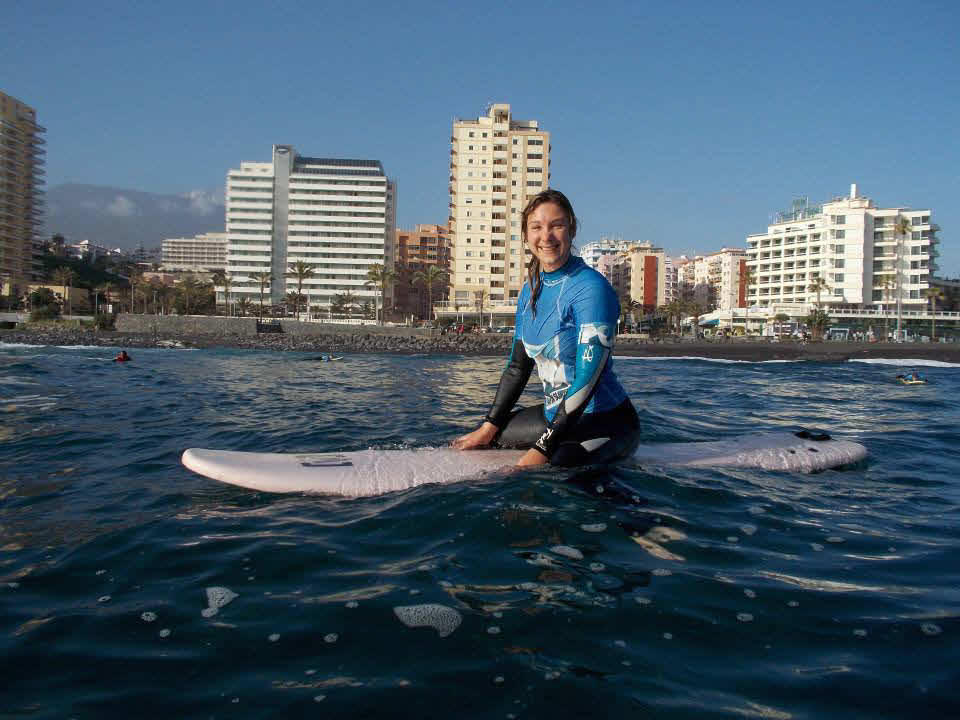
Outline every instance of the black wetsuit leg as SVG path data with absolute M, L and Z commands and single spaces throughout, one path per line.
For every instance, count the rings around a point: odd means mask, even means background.
M 628 397 L 622 404 L 610 411 L 582 415 L 560 443 L 550 459 L 550 464 L 567 467 L 615 462 L 631 455 L 639 443 L 639 418 Z M 530 449 L 541 436 L 547 426 L 542 405 L 525 408 L 512 412 L 494 442 L 495 446 L 505 448 Z

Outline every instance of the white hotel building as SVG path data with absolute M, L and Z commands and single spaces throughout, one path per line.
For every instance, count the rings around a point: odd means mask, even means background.
M 214 270 L 222 270 L 226 268 L 227 233 L 206 233 L 197 235 L 192 238 L 170 238 L 162 241 L 161 260 L 164 270 L 170 271 L 193 272 L 210 272 Z
M 877 208 L 869 198 L 859 196 L 854 183 L 849 197 L 840 197 L 821 206 L 809 206 L 803 201 L 794 202 L 793 210 L 779 214 L 777 221 L 769 226 L 767 232 L 747 236 L 747 267 L 752 280 L 747 290 L 747 305 L 796 316 L 805 314 L 817 301 L 816 293 L 808 289 L 815 279 L 822 278 L 828 285 L 819 298 L 825 307 L 840 310 L 862 308 L 884 309 L 889 314 L 896 304 L 898 292 L 903 310 L 923 310 L 928 303 L 925 292 L 936 269 L 937 240 L 930 210 L 914 210 L 907 208 Z M 893 227 L 901 216 L 910 225 L 906 236 L 896 235 Z
M 526 257 L 521 238 L 520 216 L 528 198 L 547 188 L 550 176 L 550 134 L 540 129 L 537 121 L 512 119 L 509 104 L 491 104 L 486 115 L 473 120 L 455 120 L 452 128 L 450 178 L 451 300 L 437 306 L 438 313 L 450 315 L 459 311 L 476 312 L 477 293 L 483 293 L 486 298 L 484 316 L 491 312 L 501 319 L 513 318 L 517 298 L 525 277 Z
M 264 301 L 280 306 L 288 292 L 297 292 L 297 279 L 288 276 L 290 266 L 301 260 L 313 269 L 313 276 L 304 281 L 302 291 L 311 306 L 329 307 L 335 295 L 351 292 L 360 303 L 378 298 L 379 289 L 366 285 L 368 269 L 375 264 L 392 268 L 392 245 L 396 224 L 396 184 L 387 178 L 379 160 L 317 158 L 298 155 L 291 145 L 274 145 L 272 162 L 246 162 L 228 172 L 226 197 L 227 271 L 232 283 L 231 300 L 246 297 L 259 304 L 260 285 L 253 275 L 266 272 L 273 277 Z

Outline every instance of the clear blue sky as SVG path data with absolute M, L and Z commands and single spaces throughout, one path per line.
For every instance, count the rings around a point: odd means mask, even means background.
M 450 130 L 453 117 L 477 117 L 489 101 L 509 102 L 517 118 L 538 120 L 553 135 L 552 185 L 569 194 L 582 221 L 581 243 L 609 234 L 655 242 L 675 254 L 744 245 L 746 234 L 765 231 L 772 214 L 802 194 L 817 202 L 848 192 L 851 181 L 880 205 L 931 208 L 941 230 L 941 274 L 960 277 L 959 2 L 718 2 L 480 3 L 478 12 L 447 2 L 189 2 L 5 0 L 0 89 L 35 107 L 48 133 L 48 185 L 75 182 L 170 193 L 223 187 L 227 170 L 244 161 L 267 161 L 274 143 L 292 143 L 303 155 L 376 158 L 399 183 L 398 225 L 446 222 Z

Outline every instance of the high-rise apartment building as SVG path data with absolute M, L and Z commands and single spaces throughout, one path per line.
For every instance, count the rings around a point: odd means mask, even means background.
M 628 303 L 635 302 L 642 306 L 645 313 L 650 313 L 667 302 L 668 278 L 667 266 L 668 260 L 663 249 L 646 242 L 628 243 L 627 248 L 615 254 L 600 253 L 596 268 L 608 279 L 617 294 L 623 310 Z
M 816 281 L 821 279 L 820 301 L 824 306 L 838 308 L 889 308 L 899 300 L 903 309 L 922 310 L 928 304 L 926 293 L 936 268 L 938 226 L 932 223 L 931 211 L 899 207 L 879 208 L 868 198 L 859 195 L 854 183 L 849 196 L 837 198 L 820 206 L 809 205 L 805 200 L 797 201 L 790 211 L 779 213 L 776 222 L 768 226 L 767 232 L 747 236 L 747 267 L 752 280 L 747 290 L 747 301 L 750 306 L 811 305 L 817 303 Z M 905 221 L 906 234 L 895 231 L 899 220 Z
M 161 261 L 165 270 L 172 271 L 203 272 L 210 272 L 214 270 L 224 270 L 227 266 L 227 233 L 206 233 L 197 235 L 192 238 L 172 238 L 163 240 Z
M 228 172 L 226 197 L 227 271 L 232 283 L 231 296 L 235 299 L 246 297 L 259 304 L 260 284 L 255 275 L 270 273 L 269 303 L 280 306 L 288 293 L 297 291 L 298 280 L 290 275 L 290 267 L 302 260 L 314 273 L 302 283 L 302 292 L 309 304 L 327 310 L 337 295 L 352 294 L 357 303 L 379 303 L 379 287 L 367 285 L 367 273 L 374 264 L 392 269 L 396 208 L 396 188 L 378 160 L 319 158 L 298 155 L 291 145 L 274 145 L 272 162 L 246 162 Z
M 625 252 L 634 246 L 642 244 L 638 241 L 629 241 L 618 238 L 601 237 L 600 240 L 586 243 L 582 245 L 577 249 L 577 253 L 584 261 L 589 266 L 595 269 L 599 269 L 599 264 L 600 258 L 609 255 L 615 255 Z
M 426 320 L 433 319 L 430 304 L 446 302 L 449 297 L 450 269 L 450 245 L 448 229 L 442 225 L 419 224 L 412 230 L 397 230 L 396 253 L 397 257 L 395 269 L 397 276 L 394 292 L 394 306 L 398 313 Z M 422 282 L 416 284 L 412 283 L 418 272 L 427 273 L 430 267 L 434 267 L 443 274 L 430 289 Z
M 452 301 L 456 306 L 473 307 L 478 293 L 484 293 L 486 308 L 496 314 L 511 315 L 525 277 L 526 257 L 521 238 L 521 214 L 529 196 L 548 188 L 550 176 L 550 133 L 540 129 L 537 121 L 513 119 L 509 104 L 491 104 L 486 115 L 473 120 L 455 119 L 451 136 L 450 212 L 449 225 L 452 248 Z
M 46 129 L 37 124 L 35 109 L 0 91 L 0 281 L 4 281 L 14 292 L 34 279 L 37 274 L 33 264 L 34 246 L 42 221 L 44 209 L 43 192 L 45 172 L 45 140 L 42 136 Z
M 726 310 L 746 306 L 746 251 L 740 248 L 724 248 L 717 252 L 696 257 L 686 265 L 684 275 L 687 287 L 692 291 L 692 299 L 711 310 L 717 309 Z

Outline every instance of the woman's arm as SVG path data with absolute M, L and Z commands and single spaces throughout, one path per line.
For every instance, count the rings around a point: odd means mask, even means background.
M 533 360 L 528 356 L 521 340 L 515 337 L 507 363 L 500 380 L 493 403 L 480 428 L 458 438 L 452 444 L 454 448 L 465 450 L 488 446 L 494 439 L 506 420 L 523 391 L 528 381 L 534 365 Z
M 606 366 L 613 347 L 614 331 L 610 325 L 595 323 L 586 323 L 578 327 L 578 343 L 576 349 L 575 372 L 573 381 L 564 394 L 553 420 L 535 444 L 534 448 L 547 459 L 552 455 L 567 430 L 575 424 L 585 409 Z M 526 460 L 534 460 L 525 456 Z

